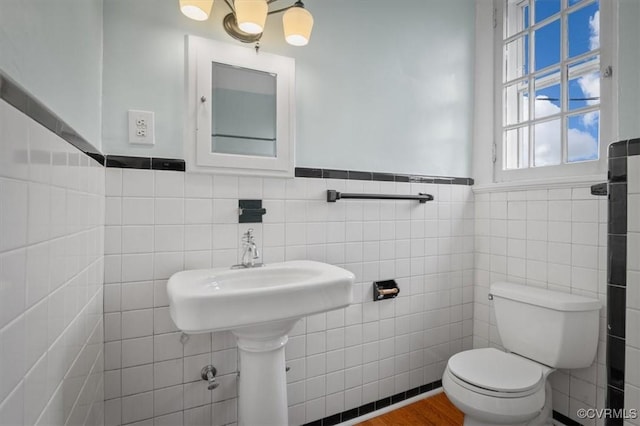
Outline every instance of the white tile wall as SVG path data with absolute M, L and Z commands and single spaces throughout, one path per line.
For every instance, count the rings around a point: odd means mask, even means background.
M 626 323 L 625 388 L 625 408 L 628 410 L 632 408 L 640 409 L 640 337 L 640 279 L 640 235 L 640 156 L 629 156 L 627 161 L 628 179 L 627 189 L 628 193 L 627 216 L 628 221 L 627 248 L 627 277 L 626 298 L 627 302 Z M 628 419 L 628 424 L 640 425 L 640 418 Z
M 440 379 L 448 356 L 472 345 L 472 327 L 474 216 L 472 191 L 467 186 L 310 179 L 270 179 L 199 175 L 188 173 L 107 169 L 105 251 L 105 394 L 106 424 L 117 425 L 152 419 L 158 425 L 232 424 L 237 420 L 236 373 L 238 367 L 235 340 L 228 332 L 192 336 L 184 343 L 169 316 L 165 286 L 169 275 L 186 268 L 227 267 L 241 260 L 240 236 L 252 226 L 266 263 L 304 258 L 345 266 L 356 274 L 355 303 L 349 308 L 305 318 L 292 331 L 286 350 L 291 424 L 302 424 Z M 334 204 L 326 203 L 326 189 L 357 192 L 405 193 L 431 192 L 437 201 L 424 204 L 407 201 L 368 201 L 344 200 Z M 263 224 L 238 224 L 237 209 L 239 197 L 262 197 L 267 211 Z M 398 299 L 372 303 L 372 280 L 396 278 L 402 290 Z M 217 367 L 220 386 L 211 393 L 199 376 L 200 369 L 211 362 Z
M 503 280 L 600 298 L 606 305 L 606 266 L 607 198 L 591 196 L 587 186 L 571 188 L 482 193 L 475 196 L 475 266 L 473 347 L 501 346 L 492 306 L 488 299 L 489 286 L 493 282 Z M 550 379 L 553 389 L 553 409 L 583 424 L 591 424 L 587 419 L 577 419 L 576 412 L 580 407 L 604 408 L 606 381 L 605 358 L 606 308 L 601 309 L 600 341 L 596 362 L 589 368 L 578 370 L 563 370 L 552 373 Z
M 0 424 L 5 425 L 99 425 L 103 423 L 103 278 L 104 168 L 0 99 Z

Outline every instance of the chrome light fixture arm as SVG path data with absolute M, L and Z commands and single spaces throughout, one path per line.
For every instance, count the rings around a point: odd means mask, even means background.
M 228 0 L 224 0 L 231 12 L 224 17 L 223 22 L 223 27 L 229 36 L 237 40 L 246 43 L 257 43 L 261 38 L 263 33 L 253 34 L 243 31 L 238 25 L 236 13 L 236 9 L 234 3 Z M 304 8 L 304 4 L 301 0 L 297 0 L 295 3 L 289 6 L 267 12 L 267 16 L 276 14 L 283 13 L 293 8 L 298 7 Z M 266 5 L 270 5 L 280 0 L 268 0 Z
M 283 13 L 283 23 L 284 35 L 287 43 L 296 46 L 303 46 L 308 43 L 313 27 L 313 18 L 310 12 L 305 9 L 304 4 L 301 0 L 297 0 L 289 6 L 273 10 L 269 10 L 270 5 L 280 0 L 251 1 L 247 0 L 223 0 L 230 11 L 223 19 L 223 28 L 233 38 L 245 43 L 256 43 L 262 38 L 267 16 L 276 14 Z M 211 13 L 214 0 L 179 0 L 180 9 L 185 16 L 198 21 L 203 21 L 208 19 Z
M 270 15 L 285 12 L 290 9 L 294 7 L 304 7 L 304 5 L 302 1 L 298 0 L 292 5 L 279 9 L 267 12 L 269 16 Z M 279 0 L 272 0 L 267 3 L 269 4 L 275 2 Z
M 224 0 L 227 5 L 234 15 L 235 15 L 235 8 L 233 4 L 233 3 L 228 0 Z

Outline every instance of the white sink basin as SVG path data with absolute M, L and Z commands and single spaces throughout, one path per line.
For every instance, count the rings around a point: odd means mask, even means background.
M 298 320 L 304 316 L 345 307 L 352 302 L 353 273 L 338 267 L 313 261 L 292 261 L 254 268 L 242 269 L 209 269 L 185 271 L 174 274 L 167 284 L 171 316 L 177 327 L 187 333 L 201 333 L 222 330 L 231 330 L 237 340 L 240 370 L 238 385 L 238 426 L 272 425 L 279 426 L 288 424 L 286 369 L 284 348 L 288 340 L 288 334 Z
M 292 261 L 253 268 L 241 269 L 220 268 L 184 271 L 174 274 L 170 279 L 167 286 L 171 316 L 178 328 L 187 333 L 198 333 L 223 330 L 231 330 L 276 321 L 299 318 L 308 315 L 323 312 L 348 306 L 352 301 L 352 286 L 355 276 L 350 272 L 332 265 L 311 261 Z

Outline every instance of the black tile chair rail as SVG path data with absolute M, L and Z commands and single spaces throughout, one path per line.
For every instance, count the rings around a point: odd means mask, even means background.
M 0 72 L 0 98 L 73 146 L 100 164 L 104 166 L 105 157 L 95 146 L 78 134 L 75 130 L 19 85 L 8 77 Z
M 428 176 L 418 175 L 398 174 L 361 171 L 313 168 L 295 167 L 295 177 L 313 178 L 336 179 L 389 182 L 433 183 L 440 184 L 468 185 L 470 186 L 474 184 L 474 179 L 462 177 Z

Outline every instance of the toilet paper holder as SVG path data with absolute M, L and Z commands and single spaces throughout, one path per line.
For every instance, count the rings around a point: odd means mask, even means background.
M 385 280 L 383 281 L 377 281 L 373 283 L 373 301 L 378 301 L 397 297 L 400 291 L 399 287 L 395 280 Z

